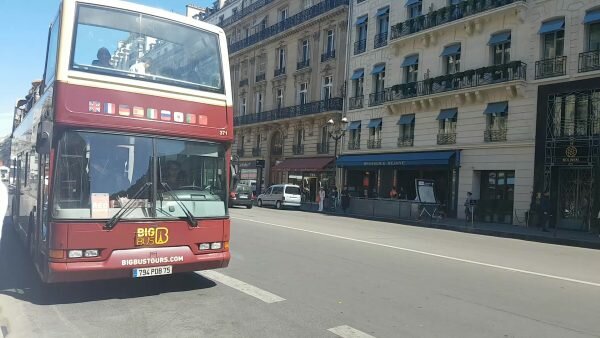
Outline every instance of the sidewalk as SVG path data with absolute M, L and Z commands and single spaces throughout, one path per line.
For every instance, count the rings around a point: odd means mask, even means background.
M 435 220 L 425 219 L 424 221 L 420 221 L 405 219 L 398 219 L 382 218 L 363 215 L 344 213 L 339 210 L 334 212 L 326 210 L 324 213 L 329 215 L 343 217 L 348 217 L 368 220 L 381 221 L 409 225 L 436 228 L 491 236 L 511 238 L 546 243 L 579 247 L 596 249 L 600 249 L 600 236 L 596 233 L 592 233 L 577 231 L 550 229 L 550 232 L 543 232 L 538 228 L 504 224 L 475 222 L 473 225 L 462 220 L 453 219 Z M 308 212 L 317 212 L 318 206 L 316 203 L 302 204 L 301 210 Z

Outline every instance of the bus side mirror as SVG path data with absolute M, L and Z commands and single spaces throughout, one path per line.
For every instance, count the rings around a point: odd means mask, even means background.
M 41 121 L 38 128 L 36 143 L 36 150 L 39 154 L 43 155 L 47 155 L 50 153 L 52 136 L 52 123 L 49 121 Z

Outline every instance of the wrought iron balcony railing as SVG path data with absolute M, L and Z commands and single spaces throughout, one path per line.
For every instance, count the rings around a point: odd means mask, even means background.
M 358 139 L 352 140 L 352 139 L 348 141 L 348 150 L 356 150 L 360 149 L 360 139 Z
M 440 145 L 444 145 L 455 144 L 456 142 L 456 133 L 446 132 L 439 132 L 437 136 L 437 144 Z
M 243 157 L 245 153 L 245 152 L 243 148 L 237 149 L 237 152 L 236 152 L 239 157 Z
M 387 90 L 383 91 L 370 94 L 369 99 L 369 106 L 375 106 L 382 105 L 385 101 L 386 103 L 386 98 L 388 94 Z
M 331 111 L 341 111 L 343 104 L 343 98 L 331 98 L 333 99 L 312 102 L 300 105 L 280 108 L 269 111 L 234 117 L 234 125 L 237 126 L 263 122 L 274 121 L 289 118 L 299 117 L 314 114 Z
M 240 80 L 239 85 L 240 87 L 247 86 L 248 84 L 248 79 L 242 79 L 244 80 Z
M 535 62 L 535 79 L 541 79 L 559 76 L 566 75 L 567 56 L 560 56 L 553 58 L 540 60 Z
M 348 107 L 350 110 L 363 108 L 363 106 L 364 96 L 356 96 L 358 97 L 353 97 L 349 98 L 349 107 Z
M 356 55 L 362 53 L 366 51 L 366 44 L 367 40 L 365 39 L 357 41 L 354 44 L 354 55 Z
M 454 5 L 443 7 L 439 9 L 392 26 L 391 33 L 391 40 L 407 36 L 457 20 L 514 3 L 521 2 L 525 2 L 525 0 L 466 0 Z
M 579 58 L 578 71 L 579 73 L 592 71 L 596 70 L 600 70 L 600 50 L 593 51 L 585 52 L 579 54 Z
M 317 149 L 317 154 L 325 154 L 329 153 L 329 143 L 317 143 L 316 147 Z
M 300 69 L 308 68 L 310 65 L 310 59 L 305 59 L 307 60 L 302 60 L 298 62 L 297 63 L 297 70 L 302 70 Z
M 300 155 L 304 154 L 304 145 L 302 144 L 294 144 L 296 145 L 292 145 L 292 151 L 294 155 Z
M 263 81 L 267 80 L 266 79 L 266 75 L 265 73 L 261 73 L 261 74 L 256 75 L 255 80 L 256 83 Z
M 385 46 L 388 44 L 388 33 L 387 31 L 376 35 L 374 41 L 374 47 L 375 49 L 378 48 Z
M 484 132 L 484 141 L 487 142 L 497 142 L 506 141 L 507 139 L 507 131 L 506 127 L 501 129 L 486 129 Z
M 234 53 L 253 45 L 264 41 L 280 33 L 298 26 L 310 20 L 336 8 L 342 6 L 347 6 L 350 0 L 324 0 L 317 4 L 273 25 L 266 28 L 248 37 L 230 44 L 229 47 L 229 52 Z
M 261 148 L 253 148 L 252 151 L 252 155 L 255 157 L 261 156 Z
M 405 136 L 403 137 L 399 137 L 397 141 L 397 146 L 400 147 L 412 147 L 414 143 L 414 137 L 412 136 Z
M 331 51 L 327 51 L 321 54 L 321 62 L 325 62 L 327 61 L 335 58 L 336 54 L 335 50 L 329 50 Z
M 367 148 L 370 149 L 376 149 L 381 148 L 381 139 L 369 139 L 367 142 Z
M 277 69 L 274 70 L 274 77 L 279 77 L 277 76 L 285 75 L 286 71 L 286 68 L 284 67 Z
M 221 27 L 225 27 L 234 23 L 249 15 L 253 14 L 257 10 L 273 2 L 275 0 L 258 0 L 243 8 L 229 17 L 216 24 Z
M 271 148 L 271 155 L 282 155 L 283 153 L 283 145 L 281 144 L 273 144 Z
M 381 100 L 388 102 L 407 99 L 452 91 L 518 80 L 526 80 L 526 64 L 519 61 L 515 61 L 506 64 L 496 65 L 440 76 L 424 80 L 417 82 L 395 85 L 385 90 L 384 94 L 378 93 L 372 94 L 370 105 L 374 105 L 381 104 Z

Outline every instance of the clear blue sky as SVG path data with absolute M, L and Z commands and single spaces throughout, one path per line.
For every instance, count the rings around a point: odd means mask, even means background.
M 59 0 L 0 0 L 0 32 L 2 32 L 0 58 L 0 138 L 10 134 L 12 126 L 12 117 L 16 100 L 25 96 L 30 88 L 32 80 L 41 78 L 43 74 L 48 28 L 58 9 Z M 212 4 L 215 0 L 132 0 L 135 2 L 176 12 L 185 15 L 185 5 L 190 4 L 204 7 Z

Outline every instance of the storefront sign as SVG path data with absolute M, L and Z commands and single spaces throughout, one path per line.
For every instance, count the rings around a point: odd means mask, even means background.
M 588 153 L 589 149 L 586 147 L 579 146 L 572 144 L 563 148 L 559 148 L 557 153 L 561 155 L 558 156 L 559 159 L 559 163 L 563 165 L 589 165 Z
M 379 161 L 375 162 L 363 162 L 363 166 L 402 166 L 406 165 L 406 161 Z
M 239 164 L 239 169 L 253 169 L 257 168 L 256 163 L 255 161 L 241 161 Z
M 437 201 L 435 195 L 435 189 L 434 191 L 435 183 L 433 180 L 418 179 L 415 180 L 418 197 L 418 201 L 425 203 L 436 203 Z

